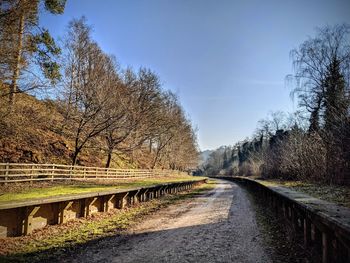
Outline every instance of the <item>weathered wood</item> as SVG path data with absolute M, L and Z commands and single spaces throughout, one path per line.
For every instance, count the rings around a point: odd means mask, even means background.
M 23 235 L 27 235 L 32 233 L 33 216 L 35 215 L 40 208 L 40 206 L 34 206 L 30 207 L 26 207 L 24 211 L 24 215 L 22 233 Z
M 23 235 L 31 233 L 33 229 L 33 217 L 38 213 L 35 219 L 35 223 L 34 227 L 37 229 L 49 224 L 60 224 L 77 217 L 85 217 L 95 212 L 105 212 L 109 210 L 112 200 L 116 207 L 120 209 L 124 207 L 126 197 L 130 196 L 130 206 L 140 201 L 145 201 L 154 197 L 154 193 L 163 189 L 177 188 L 190 183 L 186 182 L 172 183 L 152 186 L 145 188 L 137 188 L 121 190 L 112 190 L 90 193 L 60 196 L 22 201 L 17 201 L 4 203 L 0 203 L 0 226 L 2 230 L 0 234 L 2 237 L 7 236 Z M 190 184 L 198 184 L 198 181 L 191 181 Z M 10 215 L 12 219 L 4 218 Z M 205 180 L 201 180 L 202 184 Z M 93 207 L 91 211 L 89 209 Z
M 99 179 L 117 179 L 138 178 L 142 178 L 164 176 L 169 176 L 174 173 L 174 171 L 166 170 L 157 170 L 133 169 L 135 170 L 125 169 L 104 168 L 96 167 L 72 166 L 67 165 L 45 164 L 24 164 L 14 163 L 8 164 L 4 163 L 0 163 L 0 172 L 3 172 L 4 176 L 0 183 L 21 182 L 28 182 L 32 183 L 36 181 L 57 180 L 71 180 L 79 178 L 88 180 Z M 38 178 L 40 176 L 44 176 L 46 177 Z
M 66 216 L 66 211 L 73 205 L 73 201 L 69 201 L 65 202 L 59 203 L 58 220 L 57 219 L 58 224 L 61 224 L 66 223 L 67 219 Z
M 33 165 L 31 166 L 32 170 L 30 172 L 30 184 L 33 184 L 34 170 L 34 166 Z
M 92 197 L 94 198 L 86 198 L 82 201 L 81 205 L 82 203 L 82 217 L 86 217 L 90 215 L 90 208 L 93 203 L 97 200 L 97 197 Z
M 305 217 L 303 221 L 304 225 L 304 246 L 307 247 L 310 245 L 311 237 L 311 224 L 309 219 L 306 218 Z
M 7 185 L 7 183 L 9 172 L 9 164 L 6 164 L 5 168 L 6 166 L 4 181 L 5 181 L 4 184 Z
M 124 193 L 119 193 L 116 195 L 117 201 L 117 207 L 118 209 L 122 209 L 124 208 L 124 204 L 125 198 L 128 194 L 128 192 Z
M 102 199 L 102 205 L 101 212 L 108 212 L 110 207 L 109 208 L 109 204 L 116 195 L 105 195 L 107 196 L 103 196 Z
M 322 263 L 328 263 L 329 261 L 330 246 L 330 242 L 329 235 L 328 234 L 323 232 L 322 235 Z
M 51 177 L 51 182 L 55 181 L 54 180 L 55 174 L 55 165 L 52 166 Z

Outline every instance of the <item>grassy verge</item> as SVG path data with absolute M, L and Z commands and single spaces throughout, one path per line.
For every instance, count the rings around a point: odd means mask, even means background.
M 125 189 L 139 187 L 145 187 L 157 184 L 182 181 L 199 180 L 204 179 L 204 177 L 196 177 L 184 175 L 176 175 L 167 177 L 147 178 L 119 181 L 101 181 L 87 182 L 81 181 L 45 183 L 31 185 L 29 184 L 8 184 L 10 185 L 0 187 L 0 202 L 7 202 L 32 199 L 35 198 L 42 198 L 54 196 L 73 194 L 77 194 L 107 190 L 116 189 Z
M 263 184 L 267 186 L 282 186 L 297 191 L 304 193 L 317 198 L 343 206 L 350 208 L 350 187 L 342 186 L 329 185 L 325 185 L 313 183 L 298 181 L 293 181 L 271 180 L 258 180 Z
M 32 235 L 23 237 L 5 238 L 0 239 L 0 262 L 40 262 L 59 257 L 65 253 L 72 253 L 86 242 L 92 242 L 101 238 L 121 234 L 134 224 L 140 221 L 147 215 L 167 206 L 187 200 L 201 194 L 214 188 L 216 183 L 209 179 L 208 183 L 200 185 L 193 190 L 188 192 L 184 192 L 177 195 L 168 195 L 161 198 L 152 200 L 148 202 L 141 203 L 136 206 L 122 210 L 114 210 L 108 213 L 98 213 L 86 218 L 79 219 L 68 222 L 66 224 L 50 226 L 45 228 L 34 231 Z

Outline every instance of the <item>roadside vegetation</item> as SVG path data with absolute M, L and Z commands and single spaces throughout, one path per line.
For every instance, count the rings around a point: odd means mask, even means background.
M 293 113 L 273 112 L 265 119 L 259 121 L 255 132 L 251 138 L 237 143 L 233 146 L 224 146 L 212 152 L 197 174 L 208 175 L 226 175 L 253 176 L 262 178 L 324 199 L 349 206 L 350 180 L 350 46 L 350 25 L 342 24 L 343 25 L 328 26 L 318 29 L 315 36 L 308 39 L 291 52 L 295 73 L 286 77 L 286 84 L 292 86 L 291 94 L 299 103 L 299 110 Z
M 101 238 L 116 235 L 124 235 L 125 231 L 136 223 L 141 221 L 149 214 L 173 204 L 188 200 L 194 197 L 205 193 L 215 187 L 217 181 L 209 180 L 208 182 L 197 187 L 190 191 L 179 193 L 175 195 L 167 195 L 159 199 L 154 199 L 148 202 L 139 203 L 138 205 L 121 210 L 115 209 L 111 212 L 94 214 L 86 218 L 82 218 L 68 222 L 64 224 L 51 226 L 41 229 L 35 230 L 30 236 L 6 238 L 0 238 L 0 261 L 15 262 L 41 262 L 50 258 L 56 258 L 65 253 L 73 253 L 87 242 L 94 242 Z
M 281 186 L 307 194 L 320 199 L 350 208 L 350 186 L 332 185 L 328 185 L 319 183 L 315 183 L 302 181 L 291 181 L 272 179 L 266 180 L 258 180 L 263 184 L 269 186 Z
M 116 189 L 127 189 L 141 187 L 145 187 L 165 183 L 170 183 L 184 181 L 189 181 L 205 179 L 205 177 L 195 177 L 183 174 L 181 175 L 173 175 L 166 177 L 145 178 L 121 180 L 103 180 L 90 182 L 86 181 L 75 181 L 51 183 L 36 183 L 35 185 L 25 184 L 19 184 L 4 186 L 0 186 L 0 203 L 5 202 L 20 201 L 38 198 L 43 198 L 56 196 L 94 192 Z
M 41 14 L 47 12 L 57 15 L 64 13 L 66 0 L 23 0 L 19 1 L 5 0 L 0 4 L 0 162 L 52 163 L 121 168 L 162 168 L 178 170 L 185 170 L 196 166 L 198 158 L 198 148 L 196 140 L 196 133 L 189 118 L 184 111 L 176 95 L 164 88 L 158 75 L 146 66 L 136 70 L 131 68 L 121 68 L 115 56 L 104 52 L 96 41 L 91 37 L 92 28 L 84 17 L 70 21 L 61 41 L 56 41 L 44 27 L 39 23 Z

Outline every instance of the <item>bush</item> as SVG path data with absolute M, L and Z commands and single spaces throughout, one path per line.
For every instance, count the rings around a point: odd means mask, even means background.
M 281 173 L 285 179 L 321 181 L 325 182 L 327 181 L 326 166 L 326 147 L 320 135 L 316 133 L 308 134 L 301 131 L 292 131 L 280 151 L 281 155 L 281 160 L 280 167 Z

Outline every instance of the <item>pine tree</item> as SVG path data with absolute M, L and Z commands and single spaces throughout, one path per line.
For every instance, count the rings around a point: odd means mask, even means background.
M 0 4 L 0 56 L 1 60 L 0 65 L 0 80 L 9 84 L 9 100 L 12 105 L 14 101 L 14 94 L 18 92 L 18 80 L 23 70 L 28 68 L 31 63 L 37 64 L 44 76 L 52 82 L 54 82 L 60 78 L 59 65 L 53 58 L 61 52 L 54 40 L 46 29 L 39 26 L 39 14 L 40 4 L 42 3 L 47 11 L 53 14 L 59 14 L 63 13 L 66 0 L 3 0 Z M 36 70 L 32 70 L 32 75 L 36 75 Z
M 325 93 L 323 106 L 324 108 L 324 137 L 327 147 L 327 174 L 331 183 L 337 182 L 341 182 L 344 180 L 345 172 L 347 148 L 348 132 L 348 121 L 347 123 L 349 105 L 349 101 L 346 94 L 345 81 L 343 76 L 340 71 L 339 62 L 335 57 L 328 67 L 327 77 L 325 81 Z
M 325 92 L 324 105 L 325 111 L 324 116 L 325 130 L 330 136 L 337 137 L 341 136 L 342 128 L 342 124 L 344 123 L 347 116 L 349 103 L 346 96 L 345 87 L 345 83 L 344 78 L 340 71 L 339 62 L 335 57 L 330 65 L 329 64 L 327 77 L 325 83 Z

